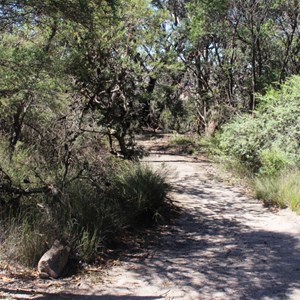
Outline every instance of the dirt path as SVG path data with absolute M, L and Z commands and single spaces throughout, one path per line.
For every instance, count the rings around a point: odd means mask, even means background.
M 300 299 L 300 217 L 286 209 L 275 213 L 263 207 L 261 203 L 246 196 L 240 188 L 235 188 L 213 178 L 214 168 L 213 164 L 203 159 L 197 160 L 176 155 L 154 154 L 145 160 L 156 168 L 163 162 L 171 171 L 172 176 L 171 180 L 174 186 L 173 197 L 177 205 L 182 208 L 180 215 L 174 224 L 164 227 L 161 236 L 141 253 L 126 256 L 109 270 L 80 281 L 77 286 L 62 285 L 60 296 L 50 287 L 46 290 L 23 294 L 24 300 L 35 293 L 35 299 L 140 299 L 148 300 L 153 299 L 276 299 Z M 99 276 L 105 277 L 100 283 Z

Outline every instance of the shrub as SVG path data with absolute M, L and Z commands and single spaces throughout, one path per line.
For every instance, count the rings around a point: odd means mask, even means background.
M 261 131 L 262 126 L 260 120 L 257 120 L 248 115 L 243 115 L 237 117 L 230 123 L 223 126 L 221 134 L 218 136 L 220 149 L 227 155 L 232 156 L 236 158 L 242 162 L 250 168 L 256 171 L 259 167 L 259 154 L 257 150 L 261 148 L 264 142 L 264 138 Z
M 272 89 L 264 96 L 260 96 L 260 105 L 253 116 L 248 114 L 238 116 L 231 122 L 223 126 L 222 131 L 219 137 L 219 146 L 225 154 L 235 157 L 247 165 L 255 172 L 268 172 L 275 173 L 281 169 L 284 165 L 297 165 L 300 161 L 300 99 L 299 95 L 300 87 L 300 76 L 294 76 L 281 86 L 281 90 L 277 91 Z
M 280 171 L 285 168 L 289 165 L 289 160 L 287 157 L 286 153 L 281 150 L 277 148 L 273 148 L 271 149 L 265 149 L 261 151 L 259 155 L 261 164 L 260 173 L 269 176 L 273 176 L 277 174 Z
M 180 152 L 188 154 L 195 154 L 199 151 L 200 147 L 200 144 L 194 136 L 189 136 L 177 134 L 175 134 L 170 138 L 169 143 L 170 144 L 168 145 L 177 147 Z
M 187 136 L 183 135 L 181 135 L 175 134 L 177 135 L 173 135 L 169 141 L 169 144 L 174 145 L 180 146 L 193 145 L 195 143 L 192 137 Z
M 204 148 L 206 153 L 211 156 L 217 157 L 221 157 L 223 154 L 222 150 L 220 149 L 219 132 L 216 132 L 215 135 L 211 136 L 203 136 L 199 141 L 199 145 L 203 148 Z
M 294 210 L 299 211 L 300 195 L 299 189 L 300 141 L 300 76 L 292 76 L 279 90 L 271 89 L 263 96 L 259 96 L 259 106 L 253 115 L 246 114 L 236 117 L 229 123 L 224 125 L 221 132 L 216 138 L 220 152 L 241 163 L 255 176 L 254 185 L 257 197 L 262 199 L 268 203 L 274 203 L 281 207 L 288 206 Z
M 160 170 L 154 171 L 148 166 L 141 163 L 110 158 L 100 162 L 96 165 L 88 167 L 78 175 L 65 181 L 65 186 L 61 187 L 57 195 L 34 195 L 22 198 L 16 210 L 7 210 L 2 212 L 1 216 L 5 231 L 2 245 L 4 250 L 0 255 L 8 257 L 28 266 L 34 266 L 43 253 L 50 247 L 55 239 L 61 239 L 67 242 L 72 248 L 77 257 L 86 262 L 94 260 L 99 254 L 99 250 L 105 242 L 113 239 L 123 233 L 125 229 L 156 223 L 158 216 L 162 214 L 162 209 L 166 200 L 169 186 L 166 181 L 166 171 Z M 55 184 L 59 186 L 59 182 Z
M 136 164 L 132 164 L 131 162 L 124 161 L 110 178 L 112 185 L 112 196 L 119 204 L 122 212 L 128 212 L 125 216 L 127 225 L 134 225 L 134 224 L 146 221 L 152 221 L 159 211 L 163 204 L 166 198 L 169 187 L 166 181 L 166 173 L 159 170 L 154 171 L 148 166 L 140 163 Z

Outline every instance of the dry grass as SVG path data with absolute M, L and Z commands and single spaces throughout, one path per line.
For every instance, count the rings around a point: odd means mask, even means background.
M 6 216 L 2 215 L 2 224 L 5 229 L 1 235 L 2 243 L 2 256 L 16 261 L 27 266 L 35 266 L 40 257 L 52 244 L 55 239 L 65 240 L 73 250 L 73 254 L 82 261 L 91 262 L 99 255 L 99 250 L 103 248 L 103 243 L 120 235 L 129 228 L 136 229 L 155 223 L 161 217 L 169 188 L 164 170 L 153 171 L 150 167 L 141 163 L 116 159 L 112 159 L 107 161 L 101 171 L 101 177 L 86 175 L 72 181 L 66 186 L 59 199 L 35 199 L 24 201 L 16 212 L 7 212 Z

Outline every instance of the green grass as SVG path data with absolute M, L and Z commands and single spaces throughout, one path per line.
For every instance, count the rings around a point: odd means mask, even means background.
M 124 161 L 119 171 L 115 173 L 111 180 L 112 180 L 114 197 L 119 201 L 121 209 L 127 211 L 128 213 L 126 217 L 128 222 L 134 224 L 140 222 L 144 222 L 146 218 L 148 221 L 154 219 L 167 196 L 169 189 L 169 185 L 166 181 L 167 170 L 153 170 L 147 165 L 140 163 L 136 164 L 126 161 Z
M 214 136 L 207 137 L 205 136 L 200 137 L 199 143 L 202 148 L 204 149 L 206 154 L 212 157 L 224 157 L 224 153 L 222 151 L 219 146 L 218 135 Z
M 194 145 L 195 143 L 194 138 L 192 137 L 183 135 L 175 134 L 170 138 L 169 143 L 171 145 L 183 146 L 186 145 Z
M 300 214 L 300 169 L 294 169 L 292 170 L 287 170 L 283 171 L 276 176 L 268 177 L 260 177 L 256 178 L 255 183 L 255 188 L 256 196 L 266 202 L 266 203 L 278 205 L 280 207 L 284 207 L 288 206 L 292 210 Z
M 216 136 L 208 139 L 203 138 L 200 142 L 205 151 L 225 169 L 233 174 L 231 181 L 232 183 L 239 182 L 251 189 L 257 198 L 262 200 L 269 205 L 275 205 L 281 208 L 288 207 L 295 212 L 300 213 L 300 169 L 292 166 L 297 164 L 288 158 L 287 153 L 275 147 L 267 148 L 260 152 L 258 156 L 259 161 L 259 165 L 254 167 L 252 159 L 242 161 L 239 157 L 224 152 L 219 142 L 219 137 L 217 134 Z M 241 151 L 244 149 L 241 146 Z
M 31 216 L 25 213 L 21 213 L 17 218 L 11 218 L 6 222 L 3 237 L 3 241 L 1 246 L 0 257 L 4 259 L 17 262 L 25 266 L 34 267 L 38 262 L 38 261 L 43 254 L 52 244 L 55 238 L 56 233 L 54 228 L 47 227 L 45 220 L 32 220 Z

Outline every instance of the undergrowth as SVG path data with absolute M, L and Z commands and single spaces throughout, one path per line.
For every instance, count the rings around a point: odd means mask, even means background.
M 300 213 L 300 184 L 299 186 L 300 178 L 300 169 L 294 169 L 292 170 L 285 170 L 281 172 L 275 176 L 263 177 L 257 177 L 255 180 L 255 188 L 256 196 L 263 201 L 268 204 L 275 204 L 282 208 L 287 206 L 298 213 Z
M 6 204 L 6 208 L 1 210 L 2 239 L 1 254 L 2 258 L 13 260 L 27 266 L 35 266 L 43 253 L 51 247 L 54 240 L 59 239 L 69 244 L 73 250 L 72 255 L 83 262 L 92 262 L 99 257 L 105 244 L 124 234 L 126 230 L 135 229 L 158 222 L 163 218 L 163 208 L 166 204 L 169 185 L 166 180 L 166 170 L 153 170 L 148 166 L 140 163 L 109 158 L 101 162 L 101 167 L 90 168 L 74 179 L 69 180 L 56 196 L 39 195 L 21 199 L 16 208 L 8 205 L 10 199 L 2 199 Z
M 274 204 L 280 207 L 288 206 L 293 210 L 300 213 L 300 191 L 299 193 L 300 172 L 299 168 L 300 162 L 300 100 L 299 96 L 300 86 L 300 76 L 294 76 L 281 86 L 279 90 L 271 89 L 263 96 L 258 97 L 259 105 L 252 115 L 248 114 L 244 114 L 237 116 L 230 122 L 224 125 L 221 130 L 211 141 L 207 142 L 208 147 L 214 155 L 221 157 L 226 164 L 233 161 L 232 169 L 240 176 L 245 176 L 253 180 L 252 187 L 258 198 L 269 204 Z

